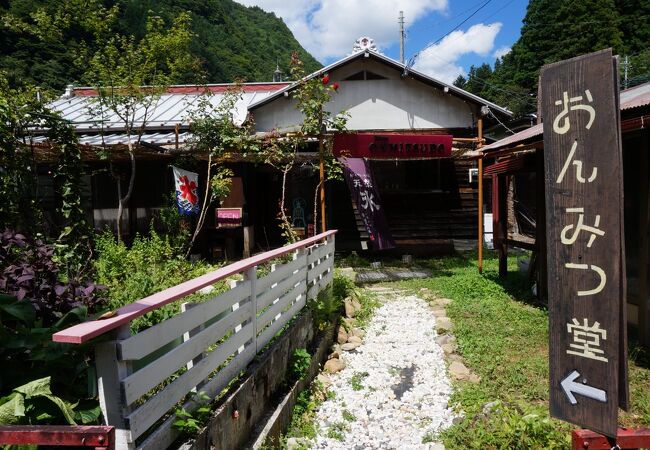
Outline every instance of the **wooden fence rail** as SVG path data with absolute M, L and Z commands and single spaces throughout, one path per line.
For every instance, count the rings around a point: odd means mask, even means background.
M 95 344 L 96 364 L 101 408 L 107 425 L 114 426 L 116 449 L 165 449 L 178 437 L 179 431 L 172 426 L 176 418 L 174 411 L 180 405 L 190 412 L 200 405 L 190 394 L 199 390 L 214 399 L 305 305 L 308 299 L 313 298 L 332 281 L 335 243 L 333 230 L 299 242 L 240 261 L 135 302 L 118 310 L 116 316 L 103 320 L 83 323 L 54 334 L 52 339 L 57 342 L 80 343 L 109 333 L 110 339 Z M 139 333 L 132 335 L 129 324 L 132 320 L 172 302 L 183 298 L 217 282 L 233 277 L 242 279 L 231 282 L 231 289 L 206 301 L 183 308 L 182 312 Z M 266 273 L 261 272 L 261 264 L 275 262 Z

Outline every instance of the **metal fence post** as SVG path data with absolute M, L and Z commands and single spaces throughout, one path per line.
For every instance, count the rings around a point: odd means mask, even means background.
M 257 278 L 257 266 L 254 266 L 248 269 L 247 269 L 244 275 L 244 280 L 249 281 L 250 285 L 251 292 L 250 294 L 252 310 L 251 315 L 251 319 L 253 327 L 253 344 L 255 348 L 255 354 L 259 353 L 258 352 L 258 341 L 257 336 L 258 332 L 257 315 L 257 288 L 256 284 Z
M 115 426 L 115 448 L 129 450 L 136 448 L 132 439 L 130 430 L 126 418 L 131 410 L 125 401 L 120 382 L 132 372 L 131 362 L 121 361 L 118 353 L 119 347 L 119 342 L 131 336 L 130 325 L 124 325 L 115 330 L 115 339 L 104 343 L 97 344 L 95 348 L 95 363 L 97 374 L 98 390 L 100 405 L 106 425 Z

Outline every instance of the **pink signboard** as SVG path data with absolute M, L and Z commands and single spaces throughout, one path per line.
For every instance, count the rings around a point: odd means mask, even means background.
M 216 208 L 216 220 L 217 228 L 233 228 L 237 227 L 242 226 L 242 208 Z
M 339 134 L 334 136 L 334 155 L 338 157 L 381 159 L 414 159 L 451 157 L 452 135 L 422 134 L 397 134 L 351 133 L 349 134 Z

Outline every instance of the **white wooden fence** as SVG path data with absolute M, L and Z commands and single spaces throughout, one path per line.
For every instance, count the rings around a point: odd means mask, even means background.
M 174 410 L 181 406 L 190 412 L 198 406 L 192 395 L 197 389 L 214 399 L 233 380 L 290 320 L 305 306 L 307 299 L 313 298 L 332 281 L 336 231 L 329 231 L 312 238 L 246 259 L 153 295 L 121 308 L 113 318 L 83 323 L 55 334 L 52 339 L 57 342 L 82 343 L 110 332 L 111 340 L 96 344 L 95 349 L 100 402 L 106 424 L 116 427 L 116 449 L 165 449 L 180 433 L 172 425 L 176 419 Z M 183 312 L 132 336 L 129 323 L 136 318 L 215 283 L 238 274 L 243 275 L 243 280 L 231 283 L 231 289 L 207 301 L 182 308 Z M 269 274 L 258 275 L 258 266 L 280 258 L 289 261 L 273 265 Z

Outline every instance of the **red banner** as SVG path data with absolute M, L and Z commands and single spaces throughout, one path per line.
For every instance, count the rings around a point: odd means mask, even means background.
M 390 134 L 356 133 L 354 134 L 335 134 L 333 152 L 336 157 L 367 158 L 376 159 L 442 158 L 451 156 L 452 135 L 410 134 Z

